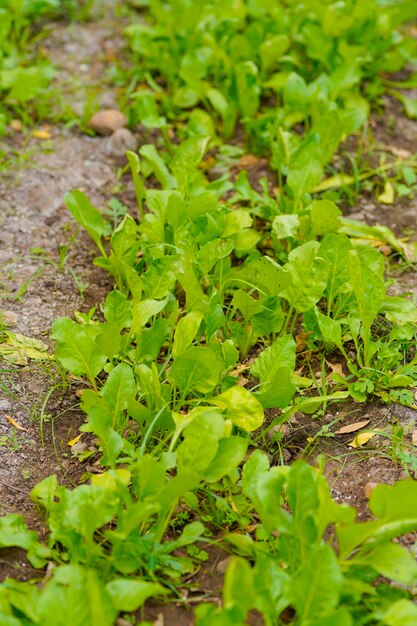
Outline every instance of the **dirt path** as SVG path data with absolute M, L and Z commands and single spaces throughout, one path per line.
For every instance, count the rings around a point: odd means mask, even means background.
M 88 238 L 81 232 L 67 250 L 76 228 L 64 204 L 64 196 L 70 189 L 77 188 L 87 192 L 92 202 L 103 205 L 113 196 L 117 167 L 104 139 L 89 136 L 57 126 L 48 127 L 51 139 L 44 141 L 34 138 L 28 140 L 18 133 L 8 139 L 10 153 L 20 153 L 20 162 L 7 173 L 0 185 L 0 265 L 1 309 L 6 310 L 14 332 L 46 341 L 53 320 L 62 315 L 72 316 L 75 310 L 86 310 L 101 300 L 111 285 L 106 274 L 92 265 L 94 251 Z M 0 514 L 22 512 L 33 527 L 39 527 L 39 518 L 33 510 L 28 496 L 32 487 L 43 478 L 53 473 L 69 483 L 83 471 L 70 457 L 68 441 L 76 435 L 83 418 L 78 408 L 78 397 L 69 390 L 57 389 L 45 404 L 52 387 L 61 381 L 55 368 L 44 362 L 31 361 L 25 367 L 14 367 L 2 361 L 0 383 Z M 99 51 L 107 49 L 106 44 L 112 32 L 111 24 L 106 22 L 75 27 L 57 27 L 45 44 L 55 51 L 54 62 L 58 65 L 60 81 L 68 81 L 69 72 L 75 72 L 77 64 L 82 67 L 86 82 L 96 83 L 106 68 L 97 61 Z M 25 559 L 12 563 L 17 551 L 11 551 L 0 563 L 0 579 L 10 575 L 27 578 Z M 24 430 L 17 430 L 5 417 L 11 416 Z M 107 92 L 107 101 L 113 100 L 112 92 Z

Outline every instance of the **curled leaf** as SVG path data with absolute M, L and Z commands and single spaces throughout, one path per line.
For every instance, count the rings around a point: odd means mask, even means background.
M 350 433 L 355 432 L 366 426 L 370 421 L 370 419 L 366 420 L 365 420 L 346 425 L 340 428 L 339 430 L 335 431 L 335 434 L 346 434 Z
M 366 431 L 362 431 L 364 432 L 358 434 L 352 441 L 347 444 L 348 446 L 353 448 L 357 448 L 364 445 L 373 437 L 377 434 L 376 432 Z

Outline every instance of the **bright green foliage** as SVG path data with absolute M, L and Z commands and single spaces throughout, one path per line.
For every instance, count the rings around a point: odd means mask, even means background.
M 270 467 L 266 456 L 257 450 L 244 465 L 239 490 L 259 520 L 253 535 L 228 534 L 224 539 L 241 555 L 233 558 L 226 573 L 222 609 L 206 603 L 197 608 L 197 625 L 202 626 L 244 624 L 249 610 L 256 609 L 262 614 L 266 625 L 289 624 L 311 626 L 342 624 L 349 626 L 371 623 L 382 626 L 413 624 L 415 609 L 408 592 L 377 581 L 379 576 L 404 586 L 416 586 L 417 565 L 408 551 L 392 539 L 417 529 L 417 485 L 411 481 L 375 488 L 369 506 L 375 521 L 356 522 L 354 508 L 334 503 L 321 471 L 298 462 L 291 467 Z M 243 439 L 224 437 L 224 421 L 219 413 L 209 410 L 197 416 L 184 432 L 184 440 L 178 447 L 169 477 L 161 462 L 147 455 L 132 462 L 129 469 L 111 470 L 94 478 L 92 485 L 84 485 L 70 491 L 58 486 L 55 477 L 47 478 L 32 491 L 32 499 L 46 510 L 50 532 L 47 547 L 39 543 L 35 534 L 13 515 L 0 521 L 4 546 L 18 545 L 29 551 L 28 558 L 39 568 L 48 558 L 57 561 L 52 576 L 42 588 L 9 580 L 0 587 L 0 616 L 4 624 L 18 624 L 21 615 L 26 625 L 68 624 L 68 615 L 74 624 L 112 624 L 120 611 L 134 611 L 150 597 L 162 597 L 168 590 L 154 577 L 176 579 L 194 569 L 192 558 L 173 556 L 173 552 L 203 538 L 206 530 L 200 522 L 189 523 L 175 539 L 162 541 L 162 535 L 176 502 L 202 480 L 215 481 L 240 463 L 246 451 Z M 293 619 L 281 621 L 280 616 L 287 608 L 293 611 Z M 112 528 L 106 525 L 114 518 Z M 35 553 L 44 555 L 40 561 Z
M 33 100 L 43 92 L 55 73 L 51 64 L 46 60 L 33 61 L 27 53 L 27 47 L 30 40 L 30 26 L 45 14 L 58 9 L 61 3 L 57 0 L 31 0 L 25 1 L 17 0 L 3 0 L 0 4 L 0 96 L 4 103 L 0 108 L 0 136 L 4 131 L 7 118 L 7 107 L 18 109 Z
M 298 462 L 291 467 L 268 467 L 267 457 L 256 451 L 243 468 L 242 491 L 250 498 L 261 520 L 256 532 L 256 539 L 247 537 L 241 543 L 233 533 L 226 537 L 242 556 L 233 558 L 226 574 L 222 610 L 205 604 L 197 608 L 198 626 L 243 624 L 249 610 L 256 609 L 261 612 L 267 625 L 288 623 L 309 626 L 341 624 L 348 626 L 369 623 L 383 625 L 413 623 L 404 621 L 406 616 L 415 617 L 415 607 L 404 592 L 390 594 L 385 583 L 375 587 L 371 584 L 381 575 L 396 583 L 414 586 L 417 580 L 417 564 L 408 551 L 391 540 L 417 524 L 415 512 L 408 504 L 401 508 L 399 502 L 414 502 L 417 495 L 417 485 L 411 481 L 399 483 L 392 487 L 378 486 L 370 499 L 370 509 L 377 520 L 359 523 L 355 521 L 355 511 L 349 506 L 336 504 L 331 498 L 328 485 L 319 471 Z M 281 621 L 278 616 L 291 606 L 295 617 Z
M 346 219 L 326 194 L 335 181 L 323 180 L 324 172 L 344 138 L 361 128 L 372 105 L 390 85 L 386 76 L 416 59 L 417 42 L 407 34 L 407 22 L 417 13 L 414 1 L 279 2 L 275 0 L 149 0 L 142 18 L 126 30 L 137 61 L 133 83 L 141 86 L 131 94 L 130 120 L 160 131 L 160 138 L 127 155 L 138 208 L 101 213 L 78 189 L 66 195 L 68 210 L 94 241 L 100 255 L 93 262 L 111 275 L 115 284 L 102 306 L 103 317 L 92 311 L 53 322 L 56 361 L 71 375 L 86 380 L 80 403 L 88 419 L 80 430 L 95 434 L 103 472 L 72 490 L 59 486 L 54 475 L 33 489 L 32 500 L 44 509 L 49 532 L 44 545 L 18 515 L 0 519 L 1 547 L 20 546 L 36 568 L 55 562 L 53 573 L 42 587 L 9 581 L 0 586 L 0 623 L 30 626 L 55 624 L 112 625 L 120 612 L 133 612 L 149 598 L 163 596 L 194 572 L 202 551 L 194 545 L 221 529 L 229 548 L 236 553 L 225 576 L 222 608 L 205 603 L 196 610 L 198 626 L 237 626 L 245 624 L 250 610 L 260 611 L 267 625 L 320 626 L 404 626 L 416 620 L 411 590 L 417 583 L 417 565 L 409 552 L 394 540 L 417 529 L 416 484 L 410 481 L 376 488 L 370 500 L 371 521 L 356 523 L 354 509 L 334 502 L 322 472 L 298 461 L 291 467 L 269 467 L 268 456 L 256 449 L 247 460 L 248 448 L 256 447 L 270 428 L 300 410 L 307 414 L 348 396 L 361 403 L 371 396 L 412 406 L 417 367 L 414 350 L 417 309 L 408 298 L 388 295 L 384 257 L 372 244 L 385 240 L 402 257 L 412 258 L 412 250 L 384 226 L 371 227 Z M 277 177 L 275 188 L 265 177 L 252 186 L 247 171 L 230 172 L 244 151 L 235 145 L 222 145 L 221 138 L 231 136 L 239 123 L 249 149 L 268 158 L 268 175 Z M 330 354 L 345 364 L 344 375 L 334 373 L 321 383 L 300 371 L 304 349 L 325 360 Z M 274 409 L 276 417 L 264 426 L 264 409 Z M 409 114 L 413 104 L 400 96 Z M 381 576 L 397 586 L 381 584 Z M 170 142 L 173 129 L 180 141 Z
M 217 128 L 223 136 L 231 136 L 237 122 L 241 121 L 252 150 L 272 155 L 272 164 L 281 180 L 287 178 L 288 192 L 297 207 L 320 182 L 326 165 L 345 136 L 361 127 L 369 111 L 369 101 L 376 101 L 390 84 L 385 74 L 399 71 L 407 62 L 416 62 L 417 46 L 415 39 L 402 29 L 403 23 L 416 16 L 416 5 L 410 0 L 393 2 L 349 0 L 335 4 L 327 0 L 302 2 L 211 0 L 200 2 L 177 0 L 168 3 L 157 0 L 150 0 L 146 18 L 130 25 L 126 31 L 135 60 L 135 78 L 142 86 L 131 95 L 130 117 L 133 123 L 139 121 L 149 128 L 165 128 L 179 118 L 189 120 L 182 133 L 215 137 L 215 128 L 206 111 L 215 119 Z M 416 103 L 397 90 L 390 91 L 403 102 L 407 115 L 414 116 Z M 414 77 L 403 85 L 412 88 L 416 83 Z M 299 133 L 299 124 L 304 124 L 304 133 Z

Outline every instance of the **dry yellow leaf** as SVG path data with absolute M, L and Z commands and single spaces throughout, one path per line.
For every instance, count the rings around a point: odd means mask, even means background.
M 48 352 L 48 346 L 42 341 L 22 335 L 18 333 L 14 333 L 7 331 L 4 335 L 6 340 L 0 344 L 0 356 L 9 361 L 21 365 L 25 365 L 28 363 L 28 359 L 43 360 L 52 358 Z
M 244 154 L 239 160 L 236 165 L 237 168 L 242 170 L 251 169 L 259 166 L 266 165 L 266 160 L 258 157 L 253 154 Z
M 16 131 L 20 131 L 23 129 L 23 125 L 21 120 L 17 119 L 13 119 L 12 121 L 11 119 L 10 126 L 11 128 Z
M 352 441 L 347 444 L 349 447 L 356 448 L 361 446 L 365 444 L 373 437 L 377 434 L 377 433 L 369 431 L 364 431 L 356 436 Z
M 37 138 L 46 140 L 51 138 L 51 134 L 50 133 L 48 130 L 36 130 L 33 132 L 33 136 Z
M 415 446 L 417 446 L 417 429 L 414 429 L 411 434 L 412 444 Z
M 383 204 L 392 204 L 394 200 L 395 195 L 395 191 L 393 186 L 391 182 L 390 181 L 386 181 L 385 183 L 383 192 L 378 195 L 377 198 L 378 202 L 382 203 Z
M 359 430 L 365 426 L 370 422 L 370 419 L 361 421 L 349 424 L 342 427 L 339 430 L 335 431 L 335 434 L 347 434 Z
M 68 444 L 71 447 L 75 445 L 80 439 L 82 435 L 82 433 L 81 433 L 74 438 L 69 441 Z
M 6 419 L 18 430 L 26 431 L 28 430 L 21 425 L 15 420 L 10 416 L 6 415 Z

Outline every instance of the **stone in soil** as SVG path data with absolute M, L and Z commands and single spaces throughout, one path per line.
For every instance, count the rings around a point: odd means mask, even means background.
M 89 121 L 88 126 L 98 134 L 103 136 L 107 136 L 120 129 L 126 125 L 126 118 L 122 112 L 114 109 L 105 109 L 94 114 Z

